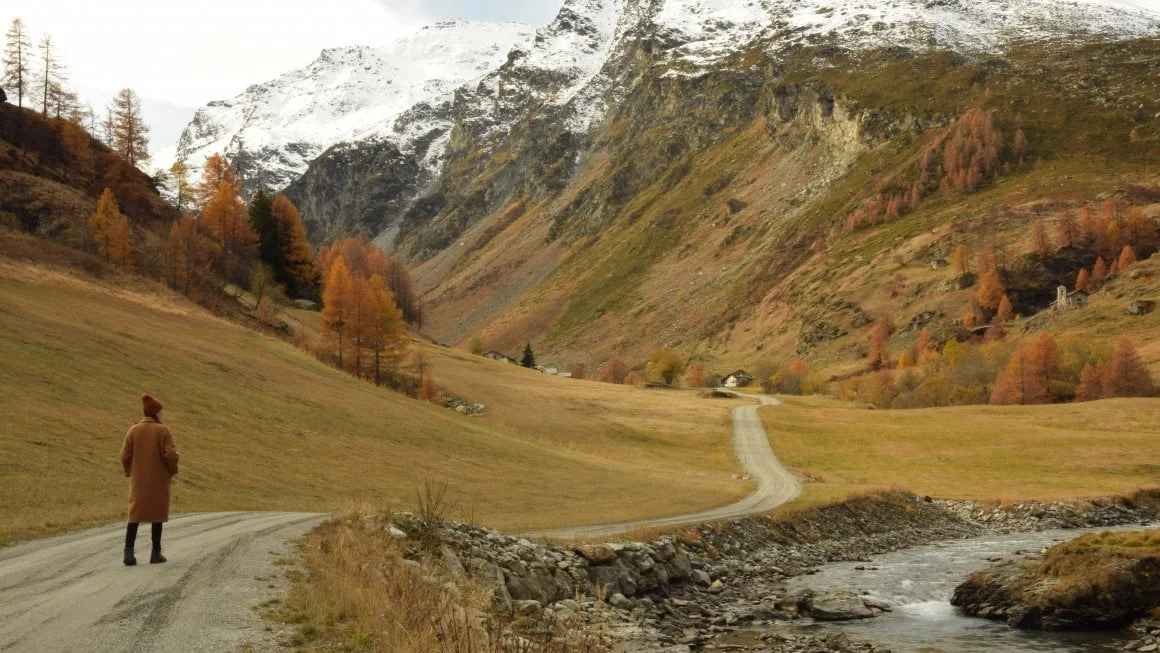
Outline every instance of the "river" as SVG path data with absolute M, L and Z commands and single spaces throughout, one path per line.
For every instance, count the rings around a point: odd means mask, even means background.
M 890 648 L 896 653 L 1044 652 L 1087 653 L 1118 651 L 1130 639 L 1126 633 L 1043 633 L 1016 630 L 1002 623 L 962 616 L 949 602 L 955 587 L 973 572 L 989 566 L 988 558 L 1015 559 L 1091 531 L 1085 530 L 1055 530 L 1036 533 L 986 536 L 919 547 L 874 557 L 871 562 L 835 563 L 823 566 L 817 574 L 793 578 L 787 583 L 791 591 L 806 588 L 818 591 L 851 591 L 889 601 L 896 606 L 893 612 L 874 619 L 840 623 L 793 622 L 772 627 L 779 632 L 800 634 L 845 633 L 855 639 L 862 639 Z M 1122 529 L 1092 529 L 1097 531 Z

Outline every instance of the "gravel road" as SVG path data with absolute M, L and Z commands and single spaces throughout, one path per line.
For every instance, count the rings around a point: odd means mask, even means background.
M 122 566 L 124 524 L 110 526 L 0 549 L 0 651 L 50 653 L 70 651 L 231 651 L 249 642 L 268 649 L 270 635 L 252 605 L 280 595 L 285 588 L 274 562 L 291 554 L 288 542 L 303 535 L 323 519 L 323 515 L 299 513 L 200 513 L 180 515 L 166 525 L 163 544 L 169 563 L 149 565 L 149 527 L 143 524 L 137 543 L 138 567 Z
M 758 405 L 746 405 L 735 408 L 732 414 L 734 431 L 734 450 L 751 480 L 756 481 L 757 489 L 753 494 L 735 503 L 699 513 L 631 522 L 560 529 L 523 534 L 527 537 L 542 537 L 564 539 L 578 539 L 611 537 L 639 528 L 665 527 L 727 520 L 770 511 L 799 497 L 802 489 L 796 478 L 778 460 L 772 451 L 766 431 L 758 413 Z M 743 395 L 732 393 L 740 397 L 758 399 L 761 405 L 779 405 L 779 401 L 772 397 L 761 395 Z

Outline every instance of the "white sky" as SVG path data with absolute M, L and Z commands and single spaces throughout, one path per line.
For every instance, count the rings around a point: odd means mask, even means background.
M 145 118 L 152 128 L 150 148 L 154 151 L 173 144 L 198 107 L 210 101 L 234 97 L 246 88 L 312 62 L 324 48 L 353 45 L 379 45 L 410 34 L 426 23 L 453 18 L 520 21 L 535 25 L 548 24 L 564 0 L 328 0 L 323 3 L 293 0 L 0 0 L 0 38 L 14 17 L 23 19 L 36 47 L 43 33 L 51 33 L 55 48 L 69 70 L 69 86 L 79 91 L 82 99 L 102 111 L 117 89 L 132 87 L 143 97 Z
M 4 30 L 13 18 L 22 17 L 35 41 L 48 31 L 71 72 L 72 86 L 106 89 L 133 88 L 143 96 L 182 105 L 201 105 L 210 100 L 232 97 L 249 86 L 311 62 L 323 48 L 356 44 L 379 45 L 413 32 L 424 23 L 454 17 L 501 20 L 520 20 L 534 24 L 547 24 L 563 0 L 494 0 L 485 3 L 462 0 L 329 0 L 320 3 L 295 0 L 5 0 L 0 3 L 0 19 Z

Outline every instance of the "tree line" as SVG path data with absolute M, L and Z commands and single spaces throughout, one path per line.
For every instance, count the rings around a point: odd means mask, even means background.
M 77 93 L 68 87 L 68 70 L 50 34 L 44 34 L 34 50 L 31 35 L 21 18 L 12 21 L 6 35 L 3 59 L 0 63 L 0 87 L 9 89 L 18 107 L 23 108 L 27 99 L 30 108 L 38 105 L 43 117 L 66 122 L 85 130 L 135 167 L 148 161 L 148 127 L 142 117 L 141 100 L 134 90 L 128 88 L 120 90 L 100 120 L 91 105 L 82 103 Z M 74 128 L 65 134 L 66 146 L 71 145 L 70 150 L 80 151 L 79 135 Z

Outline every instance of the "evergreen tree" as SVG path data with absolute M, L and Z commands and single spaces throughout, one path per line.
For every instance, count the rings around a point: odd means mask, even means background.
M 270 267 L 276 276 L 282 264 L 281 253 L 283 249 L 279 240 L 279 235 L 271 209 L 272 203 L 271 197 L 263 190 L 259 190 L 251 199 L 248 208 L 250 224 L 258 239 L 258 255 L 260 260 Z
M 3 59 L 3 71 L 0 77 L 0 85 L 15 91 L 18 106 L 23 108 L 23 97 L 30 92 L 32 75 L 31 68 L 31 54 L 32 44 L 23 22 L 20 18 L 16 18 L 12 22 L 6 36 L 6 42 Z
M 529 341 L 526 345 L 521 358 L 521 365 L 526 368 L 535 368 L 536 362 L 534 352 Z
M 313 261 L 314 255 L 313 249 L 309 242 L 303 220 L 297 208 L 284 194 L 279 193 L 272 199 L 270 212 L 276 234 L 277 251 L 273 254 L 278 258 L 274 268 L 280 282 L 296 296 L 302 296 L 311 292 L 316 283 Z M 385 283 L 387 274 L 375 269 L 367 277 L 382 276 Z
M 149 129 L 143 119 L 140 99 L 133 89 L 125 88 L 118 93 L 109 109 L 109 127 L 111 131 L 107 136 L 110 147 L 133 166 L 149 161 L 148 142 Z

